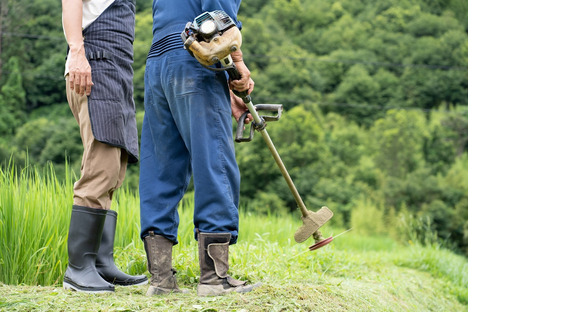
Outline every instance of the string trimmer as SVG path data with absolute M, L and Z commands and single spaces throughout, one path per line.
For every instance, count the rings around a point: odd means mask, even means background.
M 318 211 L 314 212 L 307 209 L 280 157 L 266 129 L 266 121 L 278 121 L 282 112 L 282 104 L 262 104 L 254 105 L 247 90 L 242 92 L 234 91 L 234 94 L 243 100 L 249 110 L 239 118 L 235 142 L 247 142 L 253 140 L 254 130 L 261 133 L 285 180 L 301 212 L 303 225 L 296 231 L 294 237 L 296 242 L 301 243 L 312 236 L 315 243 L 308 249 L 315 250 L 329 244 L 334 237 L 324 238 L 318 229 L 330 220 L 334 214 L 328 207 L 324 206 Z M 234 52 L 241 47 L 242 39 L 241 34 L 231 18 L 224 11 L 213 11 L 203 13 L 187 24 L 181 35 L 184 42 L 185 49 L 205 67 L 214 71 L 226 71 L 232 80 L 241 80 L 241 75 L 232 60 L 230 53 Z M 248 138 L 244 136 L 244 121 L 249 113 L 253 118 Z M 258 111 L 276 112 L 276 115 L 259 115 Z M 221 63 L 221 67 L 211 67 L 217 63 Z

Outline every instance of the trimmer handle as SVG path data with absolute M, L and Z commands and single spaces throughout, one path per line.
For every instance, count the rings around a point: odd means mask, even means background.
M 252 140 L 254 135 L 254 130 L 260 131 L 266 127 L 265 121 L 276 121 L 280 119 L 283 108 L 282 109 L 282 104 L 258 104 L 254 106 L 256 111 L 269 111 L 276 112 L 276 115 L 264 115 L 259 116 L 262 120 L 261 124 L 264 125 L 259 130 L 255 121 L 252 122 L 250 130 L 248 137 L 244 137 L 244 121 L 250 112 L 248 111 L 244 112 L 238 120 L 238 125 L 236 133 L 235 142 L 248 142 Z
M 234 63 L 232 62 L 228 67 L 226 71 L 228 72 L 229 77 L 233 80 L 240 80 L 242 77 Z M 232 90 L 234 94 L 242 99 L 246 104 L 250 102 L 251 102 L 251 98 L 249 95 L 247 90 L 239 92 L 241 91 Z
M 252 140 L 254 135 L 254 132 L 253 121 L 250 130 L 249 136 L 248 137 L 244 137 L 244 130 L 245 126 L 244 121 L 249 113 L 251 112 L 247 111 L 241 115 L 241 116 L 238 121 L 238 124 L 236 133 L 235 142 L 248 142 Z
M 229 68 L 227 70 L 228 74 L 232 80 L 238 80 L 242 78 L 241 74 L 240 74 L 235 65 L 235 63 L 231 63 Z

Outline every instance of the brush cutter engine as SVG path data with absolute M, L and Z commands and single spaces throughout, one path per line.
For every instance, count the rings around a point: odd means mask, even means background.
M 219 68 L 209 67 L 222 60 L 227 59 L 230 54 L 240 48 L 242 43 L 241 33 L 233 21 L 224 11 L 217 10 L 210 12 L 205 12 L 194 19 L 194 21 L 187 23 L 184 30 L 181 34 L 182 39 L 184 43 L 184 48 L 204 66 L 209 69 L 216 71 L 222 71 L 226 68 Z

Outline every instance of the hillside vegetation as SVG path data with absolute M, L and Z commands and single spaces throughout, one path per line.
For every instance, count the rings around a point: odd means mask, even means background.
M 244 55 L 256 84 L 253 96 L 255 103 L 280 103 L 284 105 L 283 119 L 269 125 L 269 132 L 308 207 L 328 206 L 336 213 L 332 221 L 335 226 L 365 229 L 370 234 L 388 234 L 400 243 L 413 239 L 404 228 L 414 228 L 423 241 L 433 232 L 440 243 L 455 252 L 467 255 L 468 229 L 467 170 L 468 166 L 467 53 L 467 0 L 367 0 L 361 1 L 243 0 L 239 18 L 243 23 Z M 60 0 L 4 0 L 0 5 L 0 162 L 7 163 L 9 159 L 19 167 L 31 164 L 52 164 L 60 181 L 66 177 L 65 162 L 78 174 L 82 151 L 78 128 L 66 103 L 63 74 L 66 47 L 61 24 Z M 264 143 L 258 138 L 252 142 L 236 145 L 242 180 L 241 198 L 244 207 L 255 214 L 296 213 L 296 205 Z M 143 77 L 146 56 L 151 42 L 151 1 L 138 1 L 137 9 L 134 71 L 135 100 L 139 128 L 143 118 Z M 125 185 L 137 193 L 139 166 L 130 166 Z M 186 197 L 194 196 L 191 185 Z
M 29 169 L 20 172 L 0 166 L 0 218 L 0 311 L 68 311 L 75 310 L 100 311 L 381 311 L 468 311 L 467 259 L 440 248 L 440 245 L 416 241 L 410 246 L 404 246 L 385 236 L 367 235 L 355 228 L 348 232 L 332 225 L 321 228 L 323 235 L 336 237 L 332 243 L 313 252 L 307 250 L 313 239 L 297 245 L 291 238 L 301 223 L 295 214 L 263 216 L 246 212 L 241 215 L 240 243 L 231 246 L 230 273 L 241 279 L 264 282 L 263 286 L 248 294 L 234 294 L 217 298 L 201 298 L 193 294 L 180 294 L 151 298 L 144 296 L 147 287 L 117 287 L 115 294 L 92 295 L 65 291 L 62 287 L 62 279 L 67 262 L 66 239 L 72 201 L 71 176 L 62 184 L 48 167 L 42 176 L 37 170 Z M 116 263 L 123 270 L 132 274 L 146 273 L 146 258 L 138 231 L 139 214 L 138 199 L 131 191 L 125 190 L 119 193 L 113 207 L 119 214 L 115 252 Z M 193 237 L 192 218 L 192 200 L 186 200 L 180 208 L 179 244 L 174 247 L 173 258 L 180 286 L 195 293 L 199 275 L 196 243 Z

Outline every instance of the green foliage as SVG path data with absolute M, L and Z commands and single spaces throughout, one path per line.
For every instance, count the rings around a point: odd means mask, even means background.
M 22 77 L 19 70 L 19 62 L 17 58 L 13 57 L 8 60 L 7 68 L 9 72 L 7 80 L 0 88 L 0 136 L 7 135 L 12 135 L 16 130 L 24 121 L 25 115 L 23 107 L 25 95 L 26 95 L 22 82 Z
M 258 0 L 242 2 L 239 18 L 243 23 L 245 59 L 250 66 L 261 97 L 272 102 L 284 102 L 288 108 L 303 102 L 323 103 L 328 111 L 353 114 L 357 122 L 368 125 L 375 119 L 370 112 L 391 107 L 409 106 L 429 109 L 443 105 L 467 105 L 467 0 L 447 0 L 433 1 L 411 0 L 350 2 L 346 1 Z M 63 72 L 66 44 L 62 31 L 61 19 L 53 18 L 60 15 L 61 5 L 59 0 L 21 2 L 10 0 L 6 4 L 8 13 L 3 22 L 2 47 L 3 72 L 10 72 L 6 64 L 10 57 L 18 58 L 22 67 L 20 71 L 27 89 L 25 108 L 29 110 L 42 106 L 65 102 Z M 142 108 L 144 87 L 143 78 L 145 59 L 151 40 L 151 3 L 137 3 L 135 50 L 135 96 L 137 107 Z M 0 78 L 0 84 L 7 79 L 4 73 Z
M 62 90 L 64 90 L 64 61 L 66 50 L 66 42 L 62 31 L 61 18 L 54 18 L 61 16 L 61 0 L 39 0 L 23 1 L 7 0 L 8 13 L 3 22 L 2 33 L 2 63 L 13 57 L 19 60 L 23 83 L 26 87 L 26 102 L 21 104 L 28 110 L 42 106 L 66 102 L 66 96 Z M 5 75 L 11 71 L 3 66 L 0 83 L 5 80 Z
M 355 229 L 355 232 L 365 235 L 380 234 L 384 234 L 386 230 L 383 211 L 373 203 L 367 200 L 359 200 L 356 205 L 352 212 L 351 226 Z
M 80 167 L 80 163 L 83 151 L 83 146 L 80 138 L 78 125 L 72 115 L 67 118 L 61 117 L 57 118 L 53 116 L 48 118 L 42 117 L 29 121 L 19 128 L 12 141 L 15 149 L 14 153 L 18 159 L 28 158 L 32 163 L 39 164 L 52 163 L 59 177 L 63 178 L 65 174 L 64 170 L 66 162 L 73 163 L 75 168 Z M 37 130 L 42 128 L 42 132 Z
M 446 206 L 447 219 L 433 219 L 440 228 L 441 233 L 440 237 L 446 237 L 448 244 L 453 246 L 463 253 L 467 255 L 468 251 L 468 159 L 467 154 L 462 154 L 455 162 L 445 176 L 438 176 L 439 184 L 443 190 L 441 199 Z
M 268 123 L 268 130 L 307 207 L 313 211 L 327 205 L 335 214 L 332 225 L 348 228 L 367 224 L 365 231 L 372 233 L 389 232 L 405 243 L 404 233 L 409 228 L 399 222 L 405 211 L 418 222 L 413 231 L 456 251 L 467 253 L 467 181 L 468 121 L 467 110 L 468 62 L 467 0 L 367 0 L 363 1 L 243 0 L 238 18 L 243 22 L 244 56 L 256 85 L 253 95 L 255 103 L 284 103 L 284 113 L 281 121 Z M 57 176 L 63 179 L 67 160 L 76 172 L 80 167 L 82 148 L 77 126 L 66 103 L 63 78 L 66 44 L 62 31 L 60 0 L 32 0 L 26 1 L 7 0 L 2 2 L 2 68 L 0 79 L 0 163 L 12 162 L 18 168 L 26 165 L 51 163 Z M 295 202 L 261 136 L 257 133 L 253 142 L 235 145 L 241 173 L 241 201 L 248 211 L 261 215 L 298 215 Z M 139 130 L 143 117 L 144 86 L 143 81 L 147 55 L 152 39 L 151 2 L 137 2 L 136 26 L 134 48 L 134 92 Z M 139 166 L 129 166 L 124 185 L 135 193 L 138 188 Z M 186 196 L 187 206 L 193 196 L 191 189 Z
M 348 227 L 364 227 L 366 232 L 379 233 L 387 231 L 403 242 L 419 237 L 429 237 L 429 242 L 440 244 L 460 252 L 467 252 L 467 156 L 463 139 L 466 135 L 461 125 L 467 125 L 464 112 L 443 110 L 429 113 L 429 117 L 416 110 L 390 111 L 367 131 L 337 114 L 319 115 L 313 111 L 301 109 L 295 112 L 297 107 L 283 114 L 281 121 L 270 124 L 268 129 L 294 179 L 299 191 L 307 206 L 314 210 L 327 205 L 335 214 L 332 224 Z M 254 141 L 236 145 L 238 158 L 242 174 L 244 203 L 248 203 L 249 207 L 261 206 L 262 195 L 255 195 L 265 190 L 286 201 L 284 206 L 294 210 L 295 203 L 270 154 L 260 138 Z M 314 124 L 322 126 L 323 137 L 316 134 L 317 125 L 300 134 L 301 124 Z M 399 211 L 408 211 L 406 218 L 412 217 L 416 220 L 413 226 L 396 221 L 404 217 Z M 389 210 L 383 207 L 392 207 L 394 215 L 389 218 Z M 301 119 L 288 120 L 298 113 Z M 377 218 L 375 211 L 380 211 L 383 217 Z M 370 221 L 374 226 L 359 225 Z M 312 168 L 310 163 L 316 163 L 319 168 Z M 315 142 L 308 151 L 308 142 Z M 369 214 L 364 213 L 368 206 Z
M 252 34 L 245 42 L 246 59 L 252 66 L 254 76 L 263 98 L 289 103 L 317 101 L 325 105 L 325 110 L 353 114 L 357 122 L 368 125 L 378 117 L 371 111 L 406 106 L 431 109 L 443 105 L 467 105 L 467 42 L 466 23 L 456 17 L 468 13 L 462 8 L 464 0 L 445 1 L 424 3 L 420 1 L 368 1 L 364 4 L 332 1 L 321 1 L 313 2 L 296 0 L 292 1 L 271 1 L 260 10 L 256 10 L 256 2 L 242 3 L 241 12 L 242 20 L 248 20 L 244 33 Z M 287 96 L 288 91 L 292 91 L 293 97 Z M 376 71 L 382 71 L 380 75 L 375 76 Z
M 422 14 L 416 19 L 407 24 L 407 28 L 410 33 L 415 36 L 418 37 L 428 36 L 433 37 L 438 37 L 450 30 L 460 30 L 461 28 L 458 21 L 454 18 L 450 16 L 439 16 L 431 14 Z
M 423 170 L 414 172 L 405 180 L 393 179 L 388 182 L 389 187 L 384 193 L 386 203 L 390 207 L 386 214 L 388 230 L 389 234 L 400 242 L 411 242 L 427 246 L 441 246 L 466 255 L 468 251 L 468 236 L 467 159 L 467 153 L 459 158 L 445 174 L 434 176 Z
M 134 50 L 134 60 L 133 64 L 134 74 L 133 80 L 134 86 L 134 98 L 135 104 L 138 110 L 144 110 L 144 79 L 146 59 L 147 57 L 152 39 L 152 12 L 150 7 L 136 14 L 135 38 L 133 46 Z
M 259 191 L 255 195 L 253 199 L 248 204 L 244 205 L 248 211 L 256 212 L 256 213 L 268 215 L 275 213 L 280 213 L 285 211 L 285 202 L 276 194 Z
M 351 77 L 351 79 L 343 80 L 336 90 L 331 99 L 333 102 L 340 103 L 345 103 L 358 104 L 358 109 L 351 116 L 362 124 L 367 125 L 371 124 L 374 119 L 374 113 L 382 108 L 363 104 L 373 101 L 371 100 L 376 97 L 380 89 L 379 82 L 374 79 L 362 65 L 353 65 L 345 74 L 346 77 Z
M 412 110 L 406 111 L 402 110 L 392 111 L 388 111 L 385 117 L 378 120 L 374 124 L 370 131 L 370 147 L 377 167 L 393 177 L 403 178 L 408 174 L 419 168 L 423 165 L 424 159 L 421 151 L 423 141 L 427 135 L 425 116 L 420 112 L 416 110 Z
M 454 163 L 456 157 L 462 155 L 467 149 L 467 110 L 457 109 L 450 111 L 432 111 L 429 115 L 429 127 L 430 137 L 425 140 L 424 150 L 425 160 L 432 169 L 433 173 L 444 173 L 449 169 L 450 165 Z

